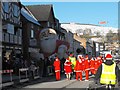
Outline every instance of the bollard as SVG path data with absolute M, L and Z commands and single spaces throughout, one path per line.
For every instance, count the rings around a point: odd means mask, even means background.
M 35 67 L 33 71 L 33 73 L 34 79 L 38 79 L 39 77 L 39 67 Z
M 19 78 L 20 84 L 21 82 L 25 82 L 29 81 L 28 76 L 28 68 L 22 68 L 20 69 L 19 70 Z M 25 78 L 21 78 L 21 72 L 25 72 Z
M 48 75 L 53 75 L 52 66 L 48 66 L 47 71 L 48 71 Z

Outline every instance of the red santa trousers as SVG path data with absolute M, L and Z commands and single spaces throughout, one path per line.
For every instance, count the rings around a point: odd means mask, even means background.
M 54 73 L 56 73 L 56 80 L 60 80 L 60 71 Z
M 89 70 L 85 70 L 86 81 L 87 80 L 89 79 Z
M 79 76 L 81 81 L 82 81 L 82 72 L 76 72 L 76 80 L 78 80 Z

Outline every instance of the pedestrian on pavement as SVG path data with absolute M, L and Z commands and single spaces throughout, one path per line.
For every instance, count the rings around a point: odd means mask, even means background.
M 88 81 L 89 79 L 89 73 L 90 67 L 88 57 L 88 55 L 86 55 L 85 58 L 85 74 L 86 78 L 85 81 Z
M 53 64 L 55 72 L 57 82 L 59 79 L 60 81 L 60 61 L 58 57 L 56 56 L 55 55 L 55 60 Z
M 106 57 L 106 61 L 103 63 L 101 65 L 98 69 L 98 70 L 95 76 L 95 82 L 98 83 L 98 80 L 101 85 L 106 85 L 107 87 L 107 89 L 110 84 L 111 87 L 109 87 L 109 88 L 113 87 L 115 87 L 115 86 L 117 82 L 118 79 L 118 85 L 120 85 L 120 71 L 118 67 L 112 58 L 111 54 L 107 54 Z
M 76 73 L 76 79 L 77 81 L 80 76 L 80 81 L 82 81 L 82 60 L 80 56 L 79 56 L 76 62 L 76 66 L 75 66 L 74 70 Z
M 67 80 L 70 80 L 72 71 L 72 63 L 70 61 L 69 57 L 68 57 L 65 62 L 64 65 L 64 69 L 66 76 Z
M 75 75 L 74 68 L 76 64 L 76 58 L 72 52 L 71 52 L 69 56 L 70 61 L 72 64 L 72 77 Z

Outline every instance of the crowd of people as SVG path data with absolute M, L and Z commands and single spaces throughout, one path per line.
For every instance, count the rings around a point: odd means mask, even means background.
M 98 79 L 100 84 L 112 84 L 112 86 L 116 86 L 115 85 L 117 82 L 118 80 L 118 85 L 120 85 L 120 71 L 118 67 L 114 61 L 111 54 L 107 54 L 106 57 L 103 58 L 102 56 L 94 57 L 89 58 L 88 55 L 82 56 L 84 55 L 77 55 L 77 57 L 75 57 L 73 53 L 71 53 L 64 63 L 64 72 L 66 76 L 66 79 L 69 80 L 75 75 L 76 80 L 84 81 L 83 80 L 83 74 L 85 74 L 85 81 L 89 81 L 90 78 L 89 77 L 90 75 L 94 75 L 95 76 L 95 80 L 94 78 L 96 85 L 98 81 Z M 57 58 L 57 54 L 53 65 L 54 67 L 56 78 L 57 81 L 61 79 L 60 76 L 60 61 L 58 57 Z
M 82 56 L 84 55 L 77 55 L 77 56 L 76 58 L 72 52 L 67 59 L 66 57 L 66 59 L 64 63 L 64 71 L 66 75 L 67 80 L 70 80 L 72 76 L 76 75 L 74 76 L 76 76 L 76 80 L 79 80 L 79 76 L 80 77 L 80 81 L 84 80 L 82 78 L 82 76 L 84 72 L 86 77 L 85 81 L 88 81 L 89 79 L 90 72 L 92 75 L 95 75 L 99 66 L 102 64 L 103 60 L 103 58 L 99 56 L 100 57 L 94 58 L 96 57 L 92 57 L 90 60 L 88 57 L 88 55 Z M 55 68 L 55 72 L 57 72 L 56 76 L 56 80 L 58 80 L 61 78 L 58 79 L 57 76 L 59 71 L 60 74 L 60 61 L 58 57 L 56 56 L 53 66 L 55 67 L 54 70 Z

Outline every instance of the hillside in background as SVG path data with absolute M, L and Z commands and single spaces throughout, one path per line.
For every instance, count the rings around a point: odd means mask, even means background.
M 71 31 L 73 33 L 77 33 L 78 35 L 82 35 L 87 34 L 95 36 L 100 35 L 104 36 L 110 31 L 112 31 L 114 33 L 118 33 L 118 29 L 117 28 L 109 27 L 104 27 L 96 25 L 89 24 L 85 24 L 73 23 L 62 23 L 61 26 L 63 28 L 67 30 L 67 31 Z

